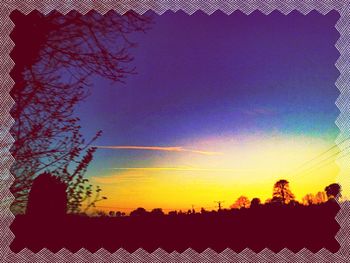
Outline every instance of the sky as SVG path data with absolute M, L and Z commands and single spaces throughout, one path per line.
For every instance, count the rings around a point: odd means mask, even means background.
M 190 16 L 180 11 L 176 13 L 168 12 L 160 16 L 150 13 L 153 17 L 151 28 L 145 33 L 136 33 L 131 36 L 137 47 L 130 50 L 137 73 L 126 78 L 125 83 L 115 83 L 93 76 L 90 96 L 78 106 L 76 113 L 81 119 L 83 136 L 90 138 L 100 129 L 104 133 L 94 144 L 98 149 L 86 175 L 91 182 L 101 186 L 103 193 L 108 199 L 98 204 L 101 209 L 129 211 L 138 207 L 149 209 L 161 207 L 165 210 L 186 210 L 192 207 L 214 209 L 216 205 L 214 201 L 224 201 L 223 206 L 228 208 L 241 194 L 250 198 L 259 197 L 263 201 L 271 197 L 273 184 L 279 179 L 288 179 L 292 190 L 299 200 L 304 194 L 320 192 L 327 185 L 334 182 L 339 169 L 334 162 L 315 170 L 320 159 L 310 161 L 316 156 L 333 146 L 339 131 L 334 122 L 340 112 L 334 103 L 339 93 L 334 83 L 339 73 L 334 65 L 339 55 L 334 45 L 339 36 L 334 26 L 340 14 L 333 11 L 324 16 L 314 11 L 305 16 L 295 11 L 286 16 L 276 11 L 267 16 L 257 12 L 247 15 L 238 12 L 228 15 L 217 12 L 209 16 L 200 12 Z

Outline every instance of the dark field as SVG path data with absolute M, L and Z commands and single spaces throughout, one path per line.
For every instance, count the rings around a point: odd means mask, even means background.
M 248 247 L 257 252 L 267 247 L 276 253 L 285 247 L 295 252 L 305 247 L 313 252 L 325 248 L 332 252 L 338 251 L 339 246 L 335 238 L 339 227 L 334 218 L 339 209 L 337 202 L 328 202 L 323 204 L 306 206 L 298 205 L 294 206 L 273 204 L 246 209 L 223 210 L 219 212 L 207 212 L 199 214 L 167 215 L 154 215 L 150 214 L 121 217 L 92 217 L 73 215 L 64 216 L 60 218 L 17 216 L 12 226 L 12 230 L 16 236 L 11 246 L 12 251 L 18 252 L 26 247 L 36 252 L 45 247 L 53 251 L 57 251 L 64 247 L 73 252 L 83 247 L 93 252 L 103 247 L 112 253 L 121 247 L 131 252 L 141 247 L 151 253 L 159 247 L 169 252 L 176 251 L 181 252 L 190 247 L 200 253 L 208 247 L 220 252 L 229 247 L 238 252 Z

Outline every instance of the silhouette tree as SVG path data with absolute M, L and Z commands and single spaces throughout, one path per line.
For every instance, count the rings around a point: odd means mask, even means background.
M 116 217 L 121 217 L 122 216 L 122 212 L 120 211 L 116 211 L 115 214 Z
M 107 217 L 108 215 L 105 211 L 101 210 L 98 210 L 95 212 L 98 217 Z
M 273 197 L 271 201 L 272 202 L 280 202 L 284 204 L 288 204 L 292 199 L 293 201 L 295 197 L 294 195 L 291 191 L 289 187 L 289 183 L 287 180 L 283 179 L 281 179 L 274 184 L 273 191 Z
M 338 184 L 336 182 L 325 187 L 325 191 L 328 198 L 329 199 L 333 199 L 338 200 L 341 195 L 341 186 Z
M 16 102 L 10 113 L 15 120 L 11 133 L 15 140 L 10 151 L 16 160 L 10 171 L 15 178 L 11 191 L 15 198 L 11 210 L 15 213 L 23 212 L 28 200 L 28 194 L 33 181 L 42 171 L 49 171 L 53 174 L 62 178 L 68 185 L 68 210 L 73 213 L 80 210 L 83 202 L 89 202 L 86 208 L 93 207 L 95 202 L 102 199 L 99 195 L 101 190 L 97 188 L 94 196 L 93 186 L 87 184 L 84 174 L 95 150 L 89 146 L 102 133 L 98 132 L 90 141 L 85 141 L 80 133 L 79 119 L 73 116 L 73 111 L 76 104 L 88 95 L 88 78 L 95 74 L 114 81 L 123 81 L 128 74 L 134 73 L 134 69 L 128 65 L 132 60 L 128 50 L 136 45 L 129 40 L 130 33 L 145 30 L 150 21 L 147 17 L 138 15 L 132 12 L 121 15 L 111 12 L 103 16 L 95 12 L 91 12 L 85 15 L 74 12 L 65 15 L 55 12 L 45 15 L 35 11 L 27 15 L 14 11 L 10 16 L 16 26 L 10 36 L 15 43 L 15 47 L 11 53 L 11 57 L 16 62 L 10 76 L 16 81 L 10 95 Z
M 312 194 L 307 194 L 302 198 L 303 204 L 308 205 L 316 204 L 315 203 L 315 196 Z
M 308 205 L 315 204 L 319 204 L 323 203 L 327 201 L 327 197 L 325 192 L 320 192 L 322 191 L 318 192 L 317 193 L 316 195 L 312 194 L 307 194 L 303 197 L 302 202 L 303 200 L 303 204 Z
M 245 196 L 240 196 L 235 202 L 232 206 L 231 204 L 231 208 L 239 208 L 237 209 L 244 208 L 249 208 L 250 204 L 250 200 Z
M 156 208 L 151 211 L 151 215 L 156 216 L 163 216 L 164 214 L 163 210 L 160 208 Z
M 109 211 L 109 216 L 112 217 L 116 216 L 116 215 L 115 211 Z
M 147 213 L 147 212 L 144 208 L 141 207 L 137 208 L 138 209 L 132 211 L 130 214 L 130 216 L 135 216 L 133 217 L 137 216 L 137 217 L 141 216 L 145 216 Z
M 253 208 L 259 207 L 261 203 L 261 200 L 258 198 L 253 198 L 251 201 L 250 207 Z
M 178 215 L 177 211 L 169 211 L 168 215 L 173 216 L 174 216 Z
M 327 201 L 327 197 L 326 192 L 322 191 L 319 191 L 315 196 L 315 203 L 318 204 L 325 203 Z

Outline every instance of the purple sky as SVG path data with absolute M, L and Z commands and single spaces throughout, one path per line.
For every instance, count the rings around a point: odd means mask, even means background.
M 334 45 L 339 36 L 334 26 L 340 15 L 334 11 L 323 16 L 315 11 L 305 16 L 295 11 L 286 16 L 276 11 L 267 16 L 257 11 L 248 16 L 236 11 L 230 16 L 217 12 L 209 16 L 199 12 L 189 16 L 182 12 L 167 12 L 160 16 L 152 14 L 154 21 L 149 32 L 136 34 L 131 37 L 139 46 L 130 51 L 135 58 L 133 64 L 136 68 L 137 74 L 128 77 L 125 84 L 112 83 L 96 77 L 92 78 L 91 96 L 77 108 L 77 115 L 82 118 L 83 134 L 89 138 L 98 130 L 103 130 L 103 136 L 95 143 L 99 145 L 115 145 L 174 146 L 185 139 L 230 133 L 241 134 L 275 131 L 285 134 L 305 134 L 334 140 L 338 132 L 334 122 L 338 114 L 338 110 L 334 103 L 339 93 L 334 84 L 339 73 L 334 65 L 339 55 Z M 132 166 L 148 160 L 150 152 L 98 150 L 89 172 L 93 174 L 110 165 Z

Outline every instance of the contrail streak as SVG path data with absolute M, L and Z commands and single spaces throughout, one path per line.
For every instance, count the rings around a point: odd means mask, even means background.
M 92 146 L 100 149 L 104 149 L 127 150 L 143 150 L 160 151 L 179 152 L 188 152 L 201 154 L 206 155 L 221 155 L 224 153 L 220 152 L 207 151 L 187 149 L 183 147 L 177 146 L 171 147 L 151 146 Z

